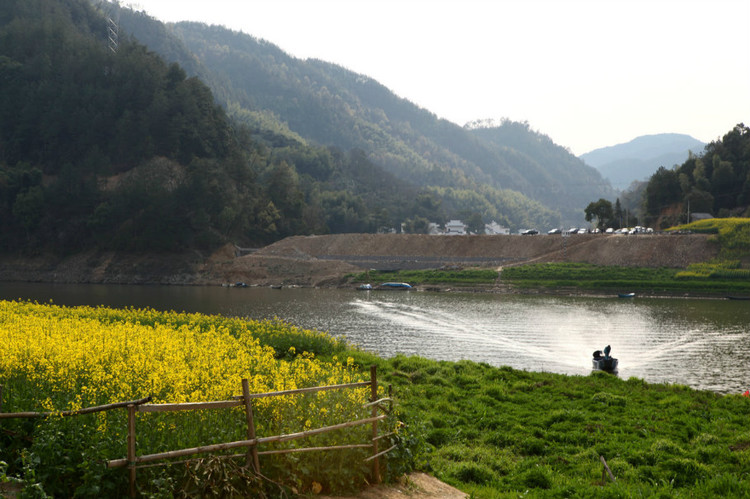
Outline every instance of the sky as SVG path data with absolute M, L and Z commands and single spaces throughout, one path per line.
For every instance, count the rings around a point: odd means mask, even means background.
M 577 155 L 599 148 L 627 142 L 638 136 L 661 133 L 683 133 L 705 142 L 719 139 L 740 122 L 750 125 L 750 0 L 137 0 L 120 2 L 165 22 L 196 21 L 219 25 L 271 42 L 294 57 L 322 59 L 375 79 L 398 95 L 458 125 L 480 119 L 524 121 L 531 127 Z

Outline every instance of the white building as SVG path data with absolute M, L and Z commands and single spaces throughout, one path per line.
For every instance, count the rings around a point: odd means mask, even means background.
M 431 235 L 437 235 L 442 234 L 442 232 L 438 224 L 430 222 L 428 226 L 428 234 Z
M 466 225 L 459 220 L 450 220 L 445 226 L 445 235 L 466 235 Z
M 485 225 L 485 234 L 492 235 L 509 235 L 510 233 L 509 228 L 501 226 L 497 222 L 493 221 L 490 223 Z

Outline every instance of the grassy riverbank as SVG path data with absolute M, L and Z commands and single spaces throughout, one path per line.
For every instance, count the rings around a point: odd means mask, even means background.
M 460 287 L 481 286 L 492 286 L 497 282 L 498 272 L 492 269 L 472 268 L 456 268 L 451 269 L 408 270 L 392 271 L 384 271 L 374 270 L 348 275 L 347 279 L 354 283 L 406 282 L 414 286 L 447 285 Z
M 593 265 L 580 263 L 550 263 L 525 265 L 504 269 L 501 275 L 501 281 L 521 288 L 570 288 L 624 292 L 707 295 L 750 295 L 750 271 L 743 262 L 747 262 L 750 257 L 750 219 L 731 218 L 704 220 L 670 229 L 674 231 L 684 231 L 713 234 L 713 241 L 720 246 L 719 256 L 715 260 L 689 265 L 686 269 L 670 268 L 651 268 Z M 631 237 L 651 237 L 647 236 L 626 236 Z
M 711 296 L 750 295 L 750 219 L 731 218 L 705 220 L 671 229 L 677 231 L 713 234 L 713 242 L 720 247 L 719 256 L 711 261 L 692 264 L 685 268 L 661 268 L 599 265 L 572 262 L 556 263 L 541 263 L 506 267 L 499 274 L 495 269 L 467 268 L 391 271 L 371 271 L 347 276 L 351 283 L 396 281 L 424 287 L 436 287 L 471 288 L 491 290 L 500 286 L 505 290 L 514 288 L 523 290 L 534 289 L 549 290 L 570 289 L 617 293 L 628 292 L 652 294 Z M 645 235 L 621 237 L 654 237 Z
M 740 295 L 750 294 L 750 270 L 740 268 L 739 261 L 722 261 L 691 265 L 686 269 L 617 267 L 575 263 L 557 263 L 533 264 L 504 269 L 501 276 L 501 282 L 523 289 L 536 288 L 548 289 L 571 288 L 579 290 L 606 291 L 614 293 L 629 292 L 652 294 L 711 296 Z
M 722 396 L 678 386 L 652 385 L 637 379 L 624 380 L 602 372 L 586 376 L 569 376 L 521 371 L 468 362 L 437 362 L 414 357 L 400 357 L 379 361 L 393 383 L 407 417 L 424 443 L 418 455 L 421 467 L 478 498 L 518 497 L 526 495 L 537 497 L 750 497 L 750 431 L 746 425 L 750 414 L 750 398 L 737 395 Z M 604 468 L 599 457 L 605 458 L 617 481 L 602 480 Z
M 166 314 L 150 311 L 58 307 L 1 302 L 0 335 L 5 348 L 0 365 L 0 383 L 5 385 L 3 410 L 63 410 L 154 393 L 158 402 L 231 397 L 237 377 L 249 376 L 257 391 L 321 383 L 330 384 L 365 378 L 370 365 L 377 364 L 381 384 L 392 384 L 398 404 L 398 448 L 388 460 L 388 470 L 394 474 L 416 466 L 479 498 L 531 496 L 538 497 L 750 497 L 750 398 L 738 394 L 724 396 L 679 386 L 655 385 L 602 373 L 574 376 L 527 372 L 468 361 L 442 362 L 399 356 L 387 360 L 349 347 L 325 334 L 303 330 L 278 322 L 257 322 L 189 314 Z M 96 416 L 3 421 L 0 430 L 0 482 L 23 477 L 31 496 L 82 494 L 114 497 L 126 487 L 123 470 L 104 470 L 102 460 L 123 457 L 125 422 L 117 411 Z M 341 454 L 293 454 L 289 460 L 263 456 L 263 468 L 287 493 L 344 490 L 363 485 L 368 467 L 359 465 L 364 455 L 354 452 Z M 139 453 L 208 443 L 207 438 L 242 439 L 242 411 L 223 415 L 199 413 L 187 420 L 156 414 L 139 424 Z M 300 420 L 308 428 L 330 423 L 347 414 L 360 418 L 362 394 L 353 397 L 311 397 L 300 403 L 287 401 L 257 407 L 261 432 L 290 432 Z M 138 472 L 142 490 L 153 497 L 207 492 L 206 475 L 192 468 L 175 466 Z M 212 487 L 240 487 L 235 478 L 242 469 L 213 463 L 209 471 L 225 477 Z M 603 456 L 617 481 L 603 481 Z M 267 482 L 265 491 L 272 497 L 281 495 L 281 489 Z M 335 436 L 318 444 L 345 443 Z

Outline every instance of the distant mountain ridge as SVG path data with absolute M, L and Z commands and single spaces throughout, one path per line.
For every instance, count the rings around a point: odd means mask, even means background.
M 706 144 L 688 135 L 673 133 L 657 134 L 640 136 L 628 142 L 594 150 L 579 156 L 585 163 L 599 170 L 603 176 L 609 180 L 616 189 L 624 190 L 634 181 L 645 181 L 661 166 L 669 168 L 675 165 L 679 165 L 687 160 L 690 152 L 698 154 L 705 148 Z

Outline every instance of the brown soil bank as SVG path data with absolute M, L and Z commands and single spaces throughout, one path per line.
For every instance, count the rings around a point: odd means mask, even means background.
M 8 257 L 0 258 L 0 281 L 26 281 L 76 283 L 211 285 L 240 282 L 255 285 L 327 286 L 340 283 L 344 275 L 366 269 L 410 269 L 464 266 L 496 267 L 541 262 L 583 262 L 604 265 L 684 268 L 690 263 L 707 261 L 716 256 L 719 249 L 706 235 L 648 235 L 626 236 L 590 235 L 554 236 L 437 236 L 394 234 L 341 234 L 337 235 L 291 237 L 243 256 L 230 244 L 208 257 L 195 253 L 176 255 L 128 255 L 92 252 L 64 258 L 55 257 L 21 258 Z
M 604 265 L 683 268 L 692 263 L 706 261 L 716 256 L 719 249 L 706 235 L 648 235 L 626 236 L 617 235 L 527 236 L 439 236 L 392 234 L 338 234 L 340 235 L 290 237 L 260 250 L 254 255 L 294 258 L 313 258 L 348 262 L 363 268 L 432 268 L 444 265 L 465 265 L 494 266 L 541 262 L 581 262 Z

